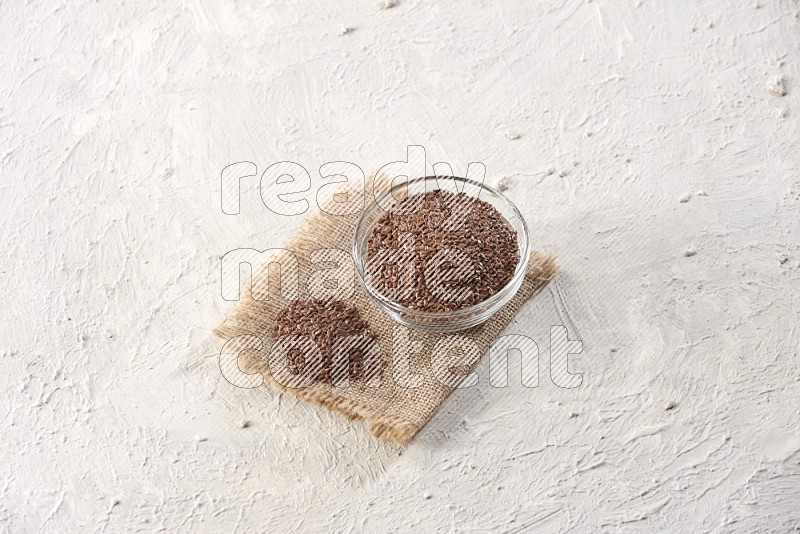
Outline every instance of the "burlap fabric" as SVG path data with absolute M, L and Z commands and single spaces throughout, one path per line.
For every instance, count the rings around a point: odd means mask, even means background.
M 354 291 L 347 301 L 358 309 L 378 337 L 383 363 L 379 386 L 370 387 L 356 382 L 344 387 L 318 383 L 302 388 L 287 388 L 273 379 L 269 371 L 268 356 L 274 341 L 272 334 L 275 316 L 288 302 L 281 298 L 274 277 L 267 279 L 268 268 L 253 269 L 251 290 L 245 288 L 241 300 L 221 325 L 213 333 L 226 344 L 225 353 L 239 353 L 238 366 L 245 373 L 261 373 L 267 386 L 284 391 L 337 412 L 352 420 L 363 419 L 368 423 L 370 432 L 379 438 L 405 444 L 430 420 L 444 400 L 453 392 L 462 376 L 467 374 L 489 348 L 523 303 L 552 278 L 558 268 L 554 257 L 533 251 L 522 285 L 513 299 L 485 323 L 475 328 L 449 335 L 412 330 L 398 324 L 375 305 L 363 291 L 353 270 Z M 323 249 L 340 249 L 349 260 L 354 230 L 360 214 L 330 215 L 341 206 L 342 192 L 363 199 L 363 191 L 348 188 L 324 201 L 304 222 L 302 226 L 282 248 L 291 251 L 299 261 L 300 298 L 307 298 L 306 283 L 312 271 L 320 269 L 309 260 L 310 253 Z M 432 357 L 434 350 L 447 357 Z M 267 286 L 272 288 L 266 299 L 264 294 Z M 402 359 L 410 364 L 396 365 Z M 255 344 L 253 335 L 261 341 Z

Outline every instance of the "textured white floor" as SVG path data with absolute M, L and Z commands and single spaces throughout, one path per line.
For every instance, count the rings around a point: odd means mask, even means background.
M 795 0 L 556 0 L 521 2 L 403 0 L 385 11 L 374 2 L 126 1 L 0 3 L 0 231 L 4 250 L 0 258 L 0 532 L 173 531 L 466 531 L 781 532 L 800 527 L 800 298 L 800 4 Z M 319 185 L 318 167 L 327 161 L 350 160 L 368 172 L 404 156 L 407 144 L 424 145 L 430 163 L 446 160 L 459 175 L 472 160 L 485 162 L 490 183 L 503 179 L 531 225 L 535 246 L 559 255 L 564 273 L 522 311 L 507 331 L 535 338 L 543 353 L 540 388 L 490 388 L 484 367 L 478 386 L 456 393 L 407 450 L 378 443 L 363 429 L 285 396 L 233 388 L 213 373 L 199 372 L 196 350 L 229 307 L 220 295 L 220 256 L 232 248 L 277 246 L 302 219 L 274 216 L 260 202 L 256 179 L 244 180 L 241 215 L 225 216 L 220 209 L 219 172 L 231 162 L 250 160 L 262 170 L 280 159 L 304 164 Z M 584 377 L 579 389 L 563 390 L 549 382 L 547 356 L 550 324 L 564 324 L 585 349 L 569 366 Z M 789 94 L 777 97 L 775 81 L 783 75 Z

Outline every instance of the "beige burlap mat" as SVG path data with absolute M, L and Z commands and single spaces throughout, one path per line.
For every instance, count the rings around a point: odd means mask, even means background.
M 354 293 L 347 301 L 358 309 L 378 337 L 383 363 L 380 383 L 376 388 L 357 383 L 344 387 L 318 383 L 299 389 L 286 388 L 271 377 L 267 363 L 269 351 L 274 341 L 272 334 L 275 315 L 289 303 L 282 299 L 273 277 L 267 282 L 267 268 L 255 269 L 252 278 L 252 290 L 244 289 L 242 298 L 223 323 L 214 330 L 215 335 L 227 344 L 226 352 L 240 353 L 238 367 L 246 373 L 261 373 L 267 386 L 283 391 L 340 413 L 352 420 L 363 419 L 368 422 L 370 432 L 379 438 L 406 444 L 431 418 L 441 404 L 456 388 L 458 380 L 452 381 L 454 374 L 466 375 L 478 362 L 524 302 L 553 277 L 558 267 L 554 257 L 533 251 L 523 283 L 514 298 L 485 323 L 477 327 L 450 335 L 412 330 L 398 324 L 376 306 L 362 290 L 353 270 Z M 353 235 L 360 213 L 345 215 L 330 215 L 342 206 L 343 193 L 363 200 L 363 191 L 347 188 L 319 204 L 325 211 L 318 209 L 309 215 L 297 232 L 282 248 L 291 251 L 299 261 L 300 299 L 307 296 L 305 284 L 312 272 L 317 269 L 308 258 L 311 253 L 321 249 L 339 249 L 349 261 Z M 431 354 L 434 347 L 453 356 L 452 368 L 440 360 L 431 369 Z M 256 293 L 260 300 L 251 297 L 258 288 L 263 292 L 265 287 L 270 287 L 269 297 Z M 411 365 L 393 365 L 400 355 Z M 406 387 L 413 382 L 411 374 L 416 376 L 416 387 Z M 372 188 L 370 183 L 366 189 L 371 199 Z M 253 335 L 261 340 L 258 344 L 252 342 Z M 249 341 L 240 341 L 240 336 L 249 336 Z M 463 343 L 466 337 L 474 343 Z M 441 367 L 448 367 L 443 375 Z

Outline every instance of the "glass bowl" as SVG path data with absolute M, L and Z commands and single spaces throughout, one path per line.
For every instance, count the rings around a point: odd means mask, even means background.
M 529 260 L 529 235 L 526 223 L 520 212 L 508 198 L 494 188 L 466 178 L 447 176 L 430 176 L 400 183 L 377 195 L 362 213 L 355 230 L 352 252 L 358 278 L 366 293 L 377 306 L 399 323 L 414 329 L 438 332 L 453 332 L 477 326 L 486 321 L 513 297 L 521 285 Z M 516 232 L 519 260 L 511 280 L 499 291 L 476 305 L 448 311 L 425 311 L 408 307 L 393 301 L 378 291 L 371 285 L 366 272 L 366 256 L 367 244 L 376 223 L 389 209 L 407 196 L 440 189 L 440 181 L 452 181 L 441 189 L 453 191 L 453 182 L 458 186 L 458 190 L 491 204 L 507 221 Z

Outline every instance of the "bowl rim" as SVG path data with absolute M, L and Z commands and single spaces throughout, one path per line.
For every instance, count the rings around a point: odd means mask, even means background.
M 507 196 L 495 188 L 480 182 L 463 177 L 446 175 L 430 175 L 402 182 L 389 188 L 374 198 L 364 209 L 356 225 L 353 236 L 352 256 L 360 282 L 369 297 L 399 314 L 412 315 L 420 319 L 433 319 L 471 317 L 477 313 L 484 313 L 490 308 L 507 297 L 511 298 L 518 288 L 527 269 L 529 258 L 530 239 L 528 227 L 524 217 L 514 203 L 509 200 Z M 520 221 L 523 235 L 517 235 L 517 242 L 522 244 L 519 261 L 509 282 L 496 293 L 485 300 L 468 307 L 438 312 L 426 311 L 408 307 L 391 300 L 383 295 L 367 281 L 359 253 L 359 236 L 368 215 L 376 209 L 383 209 L 378 203 L 401 187 L 433 179 L 437 185 L 440 178 L 445 178 L 478 186 L 479 192 L 476 198 L 480 199 L 480 191 L 486 190 L 503 202 Z

